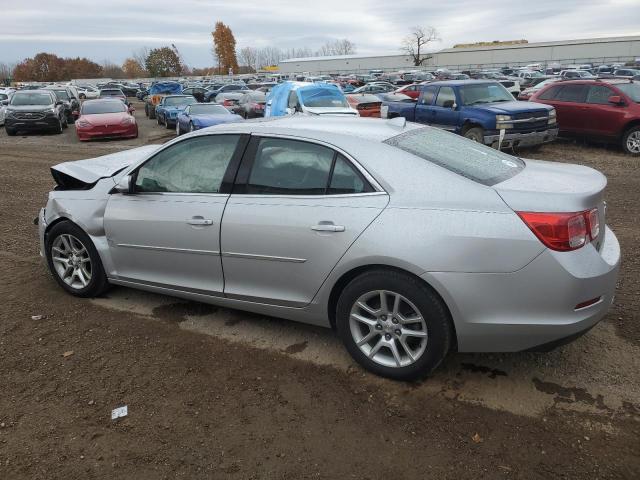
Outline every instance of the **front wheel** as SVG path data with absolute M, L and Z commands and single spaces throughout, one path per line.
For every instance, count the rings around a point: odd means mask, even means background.
M 5 130 L 8 136 L 15 136 L 17 132 L 15 129 L 8 127 L 5 126 Z
M 58 284 L 70 294 L 81 297 L 94 297 L 105 291 L 108 285 L 105 273 L 99 256 L 91 240 L 81 228 L 68 221 L 63 221 L 54 225 L 48 233 L 46 238 L 45 247 L 47 262 L 50 270 Z
M 182 133 L 180 128 L 180 124 L 177 120 L 176 123 L 176 136 L 180 136 Z
M 463 134 L 464 137 L 477 142 L 480 143 L 484 143 L 484 136 L 483 129 L 479 127 L 474 127 L 466 130 Z
M 633 155 L 640 155 L 640 126 L 636 126 L 631 128 L 624 133 L 623 137 L 622 146 L 625 153 Z
M 149 109 L 149 119 L 156 119 L 155 107 L 152 105 L 150 105 L 148 111 Z
M 376 270 L 362 274 L 350 282 L 340 295 L 336 311 L 336 324 L 339 335 L 352 357 L 366 369 L 379 375 L 399 380 L 413 380 L 426 376 L 440 364 L 448 352 L 453 341 L 453 331 L 448 311 L 442 301 L 433 290 L 418 279 L 407 274 L 391 270 Z
M 157 121 L 157 125 L 161 126 L 162 124 L 160 115 L 157 115 L 156 119 Z

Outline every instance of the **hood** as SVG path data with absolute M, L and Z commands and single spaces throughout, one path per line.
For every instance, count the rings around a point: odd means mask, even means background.
M 62 163 L 51 167 L 52 174 L 60 186 L 62 177 L 67 176 L 86 184 L 92 184 L 102 178 L 110 177 L 126 167 L 146 158 L 153 152 L 158 149 L 161 145 L 149 145 L 140 147 L 99 157 L 83 160 Z
M 551 106 L 532 102 L 512 101 L 502 102 L 476 105 L 467 108 L 478 108 L 483 110 L 487 110 L 495 114 L 514 114 L 532 112 L 538 112 L 542 111 L 547 112 L 553 109 Z
M 352 115 L 357 116 L 358 112 L 352 108 L 334 107 L 304 107 L 304 111 L 309 114 L 316 115 L 336 114 L 337 115 Z
M 194 123 L 198 125 L 203 127 L 210 126 L 227 123 L 231 123 L 243 120 L 241 116 L 234 114 L 221 114 L 217 115 L 195 115 L 191 116 Z
M 7 107 L 9 111 L 20 112 L 49 112 L 56 107 L 54 104 L 51 104 L 46 106 L 40 105 L 21 105 L 17 106 L 9 105 Z
M 94 125 L 108 125 L 119 124 L 123 119 L 129 117 L 128 113 L 124 112 L 118 112 L 116 113 L 90 114 L 83 115 L 77 120 L 83 120 L 88 122 Z

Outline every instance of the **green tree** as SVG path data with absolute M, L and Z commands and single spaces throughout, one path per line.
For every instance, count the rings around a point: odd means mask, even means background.
M 182 70 L 182 66 L 179 57 L 171 47 L 163 47 L 151 50 L 145 62 L 146 69 L 152 77 L 158 77 L 177 76 L 181 74 Z

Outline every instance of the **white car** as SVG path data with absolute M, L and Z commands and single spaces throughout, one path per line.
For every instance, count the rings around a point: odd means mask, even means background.
M 0 126 L 4 125 L 5 121 L 5 117 L 6 107 L 11 96 L 15 90 L 13 89 L 0 89 Z
M 99 98 L 99 90 L 95 87 L 87 85 L 76 85 L 75 87 L 78 92 L 79 99 L 83 100 L 86 99 L 95 99 Z

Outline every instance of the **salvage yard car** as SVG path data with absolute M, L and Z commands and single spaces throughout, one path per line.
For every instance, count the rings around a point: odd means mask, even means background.
M 128 107 L 121 101 L 117 99 L 97 99 L 95 100 L 86 100 L 82 105 L 80 115 L 76 123 L 76 132 L 79 140 L 84 141 L 99 138 L 138 138 L 138 127 L 135 119 L 132 114 L 133 110 Z
M 398 380 L 422 377 L 438 366 L 449 351 L 474 352 L 544 349 L 572 340 L 592 327 L 606 314 L 613 300 L 620 259 L 618 240 L 605 223 L 604 192 L 607 180 L 601 173 L 585 166 L 520 159 L 444 131 L 403 121 L 344 117 L 292 116 L 268 120 L 227 124 L 181 136 L 162 146 L 151 145 L 96 158 L 59 164 L 50 169 L 57 185 L 38 217 L 41 251 L 56 282 L 68 293 L 84 298 L 102 294 L 111 283 L 337 329 L 349 353 L 366 369 Z
M 156 119 L 158 125 L 165 125 L 168 130 L 175 127 L 177 117 L 180 112 L 183 111 L 186 106 L 198 102 L 192 95 L 169 95 L 163 97 L 160 102 L 156 107 Z
M 557 136 L 556 114 L 554 108 L 541 104 L 517 101 L 499 82 L 482 80 L 464 80 L 434 82 L 424 86 L 417 101 L 411 104 L 404 102 L 383 102 L 381 116 L 385 118 L 403 117 L 408 120 L 435 126 L 457 133 L 465 137 L 484 144 L 502 148 L 515 147 L 530 147 L 553 141 Z
M 40 131 L 45 130 L 61 134 L 64 128 L 68 126 L 63 102 L 59 101 L 54 93 L 49 90 L 26 90 L 14 92 L 5 110 L 5 130 L 8 136 L 15 136 L 19 131 Z
M 530 100 L 553 106 L 556 110 L 561 133 L 593 139 L 598 139 L 606 142 L 620 145 L 627 154 L 640 155 L 640 84 L 623 79 L 603 79 L 601 80 L 576 80 L 557 82 L 533 94 Z
M 169 95 L 178 95 L 182 93 L 182 84 L 175 82 L 167 81 L 165 82 L 157 82 L 152 85 L 151 86 L 145 99 L 145 115 L 150 119 L 156 119 L 156 107 L 161 101 L 164 96 Z
M 317 115 L 352 115 L 357 116 L 358 112 L 350 106 L 342 90 L 336 85 L 325 83 L 293 82 L 283 82 L 272 89 L 266 97 L 265 117 L 273 117 L 296 114 Z
M 234 114 L 221 105 L 215 104 L 202 104 L 194 103 L 186 107 L 178 114 L 176 122 L 176 134 L 179 136 L 185 133 L 220 124 L 241 121 L 244 119 L 240 115 Z

